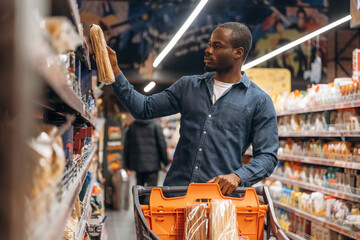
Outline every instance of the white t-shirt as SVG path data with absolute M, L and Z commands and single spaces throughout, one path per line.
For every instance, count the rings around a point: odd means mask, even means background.
M 218 81 L 214 79 L 214 83 L 213 96 L 212 98 L 213 104 L 220 98 L 227 89 L 231 87 L 234 83 L 226 83 L 219 81 Z

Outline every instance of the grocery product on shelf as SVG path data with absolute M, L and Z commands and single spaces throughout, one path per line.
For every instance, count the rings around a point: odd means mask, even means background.
M 83 40 L 80 36 L 76 31 L 73 25 L 68 18 L 64 17 L 49 17 L 44 20 L 44 25 L 48 31 L 49 35 L 50 35 L 52 48 L 56 51 L 57 54 L 62 54 L 71 49 L 76 49 L 78 45 L 82 45 Z
M 279 162 L 274 172 L 273 176 L 278 176 L 286 178 L 292 180 L 300 180 L 301 182 L 308 183 L 314 185 L 337 190 L 341 192 L 352 194 L 358 194 L 359 192 L 360 185 L 358 185 L 358 179 L 360 175 L 360 171 L 355 169 L 347 169 L 335 167 L 320 166 L 312 165 L 296 162 Z
M 79 219 L 77 215 L 75 207 L 74 207 L 72 211 L 71 210 L 71 215 L 69 219 L 68 219 L 66 224 L 64 233 L 63 238 L 63 240 L 75 240 L 77 236 L 76 235 L 77 230 L 79 222 Z
M 30 157 L 32 162 L 33 170 L 31 173 L 31 178 L 30 191 L 28 194 L 29 200 L 33 203 L 32 206 L 30 216 L 36 220 L 38 220 L 42 214 L 50 209 L 51 205 L 55 200 L 60 190 L 56 184 L 59 181 L 64 169 L 65 163 L 64 153 L 62 143 L 61 136 L 54 136 L 58 128 L 49 126 L 44 126 L 40 134 L 35 138 L 30 140 L 29 144 L 31 151 Z M 54 188 L 52 194 L 48 194 L 48 188 Z
M 331 159 L 342 161 L 351 162 L 360 162 L 359 153 L 359 144 L 347 141 L 334 141 L 323 139 L 316 139 L 312 138 L 308 140 L 295 140 L 288 138 L 285 140 L 280 140 L 278 154 L 282 155 L 286 154 L 300 156 L 306 156 L 322 158 Z
M 354 231 L 359 231 L 358 227 L 359 223 L 355 221 L 359 219 L 359 204 L 351 201 L 346 201 L 329 196 L 327 196 L 319 192 L 303 192 L 296 189 L 287 188 L 277 181 L 272 183 L 268 181 L 264 184 L 269 186 L 270 193 L 276 206 L 276 214 L 281 228 L 287 232 L 293 233 L 301 237 L 307 238 L 311 236 L 311 239 L 350 239 L 340 233 L 344 232 L 351 236 L 356 236 L 356 232 L 351 232 L 350 228 Z M 323 223 L 328 221 L 331 224 L 332 228 L 324 227 Z M 307 213 L 315 217 L 310 217 L 308 218 L 306 214 L 298 214 L 299 210 Z M 285 208 L 281 206 L 290 206 Z
M 360 126 L 359 121 L 360 117 L 359 110 L 354 108 L 350 108 L 346 109 L 342 109 L 320 112 L 322 113 L 305 113 L 293 115 L 288 115 L 279 117 L 278 126 L 280 132 L 293 131 L 338 131 L 342 130 L 343 131 L 360 130 Z

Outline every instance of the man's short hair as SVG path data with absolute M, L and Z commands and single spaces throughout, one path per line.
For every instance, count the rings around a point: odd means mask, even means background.
M 250 31 L 246 25 L 241 23 L 235 22 L 228 22 L 218 26 L 218 28 L 222 28 L 231 29 L 232 31 L 232 35 L 231 44 L 233 48 L 237 48 L 242 47 L 244 48 L 244 52 L 243 61 L 244 63 L 248 55 L 252 45 L 252 35 Z

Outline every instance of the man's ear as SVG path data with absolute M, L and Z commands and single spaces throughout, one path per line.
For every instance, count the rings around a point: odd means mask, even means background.
M 234 59 L 243 58 L 244 52 L 244 48 L 242 47 L 238 47 L 240 48 L 235 48 L 234 51 L 234 58 L 236 58 Z

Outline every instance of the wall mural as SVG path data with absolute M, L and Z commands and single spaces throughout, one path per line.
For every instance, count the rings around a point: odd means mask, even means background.
M 218 24 L 229 21 L 243 22 L 248 25 L 253 34 L 253 47 L 248 62 L 327 24 L 328 0 L 225 0 L 219 1 L 211 0 L 206 6 L 201 13 L 181 39 L 161 64 L 160 69 L 191 74 L 198 74 L 203 72 L 203 55 L 211 33 Z M 78 0 L 82 19 L 86 33 L 90 23 L 98 23 L 103 27 L 108 43 L 117 53 L 122 69 L 140 69 L 144 64 L 148 56 L 152 57 L 160 52 L 184 22 L 199 1 L 191 0 L 164 0 L 162 4 L 146 2 L 123 2 L 106 0 L 98 1 L 93 1 Z M 322 35 L 288 51 L 260 65 L 260 67 L 284 67 L 290 70 L 293 81 L 320 82 L 326 81 L 326 68 L 325 64 L 327 43 L 326 35 Z

